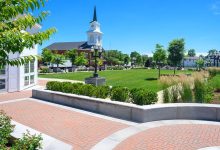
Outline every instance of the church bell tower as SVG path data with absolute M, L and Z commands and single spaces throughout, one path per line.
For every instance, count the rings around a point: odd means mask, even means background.
M 90 23 L 90 27 L 89 31 L 87 31 L 88 40 L 87 41 L 88 45 L 94 45 L 102 47 L 102 36 L 103 34 L 100 29 L 100 25 L 97 20 L 96 8 L 95 6 L 94 11 L 93 19 Z

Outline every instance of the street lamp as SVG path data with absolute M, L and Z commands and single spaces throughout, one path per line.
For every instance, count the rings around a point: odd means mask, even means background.
M 96 58 L 95 59 L 95 69 L 93 75 L 94 78 L 97 78 L 98 76 L 98 71 L 97 73 L 98 68 L 97 70 L 98 66 L 97 58 L 101 58 L 102 50 L 103 49 L 99 46 L 93 46 L 91 47 L 92 57 Z
M 102 77 L 99 77 L 97 70 L 98 72 L 98 63 L 97 59 L 100 58 L 101 58 L 102 52 L 102 47 L 100 46 L 94 45 L 92 46 L 91 47 L 92 56 L 95 60 L 95 69 L 92 77 L 85 78 L 85 83 L 88 84 L 92 84 L 96 86 L 105 85 L 106 81 L 106 79 Z

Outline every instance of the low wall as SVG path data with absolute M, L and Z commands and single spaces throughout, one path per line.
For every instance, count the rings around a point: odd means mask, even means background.
M 208 104 L 188 104 L 190 103 L 184 104 L 181 103 L 177 104 L 158 104 L 152 105 L 140 106 L 133 104 L 126 103 L 113 101 L 104 100 L 104 99 L 93 98 L 85 96 L 81 96 L 77 95 L 51 91 L 47 90 L 32 90 L 32 97 L 35 98 L 59 104 L 68 106 L 85 110 L 114 117 L 126 120 L 143 123 L 146 122 L 162 120 L 185 119 L 196 120 L 220 121 L 220 105 Z

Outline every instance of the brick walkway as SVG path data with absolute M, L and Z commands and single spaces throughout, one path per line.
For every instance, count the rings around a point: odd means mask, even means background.
M 4 101 L 13 100 L 17 99 L 28 98 L 32 96 L 32 91 L 30 90 L 24 90 L 19 92 L 5 93 L 0 93 L 0 102 Z M 40 86 L 45 87 L 47 82 L 46 80 L 38 80 L 38 86 Z
M 27 100 L 22 101 L 3 104 L 0 105 L 0 109 L 2 109 L 10 116 L 16 121 L 39 131 L 49 135 L 69 144 L 73 145 L 73 148 L 77 150 L 87 150 L 89 149 L 101 140 L 106 137 L 117 131 L 122 129 L 128 127 L 127 125 L 120 123 L 112 121 L 107 120 L 100 118 L 72 111 L 49 105 L 38 102 Z
M 220 126 L 210 125 L 170 125 L 172 126 L 167 126 L 159 127 L 147 130 L 143 132 L 137 134 L 127 139 L 118 145 L 115 149 L 116 150 L 143 150 L 147 149 L 152 150 L 196 150 L 200 148 L 208 147 L 213 146 L 219 146 L 220 144 Z

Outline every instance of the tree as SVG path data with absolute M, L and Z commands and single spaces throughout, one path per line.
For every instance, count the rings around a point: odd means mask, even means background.
M 124 64 L 127 65 L 129 64 L 130 60 L 130 58 L 128 54 L 124 54 Z
M 153 54 L 153 58 L 157 65 L 158 65 L 158 69 L 159 73 L 158 71 L 158 76 L 160 79 L 160 70 L 162 63 L 165 63 L 167 56 L 166 51 L 163 47 L 162 45 L 158 44 L 156 44 L 156 49 L 154 53 Z
M 190 49 L 189 51 L 188 49 L 188 55 L 189 57 L 193 57 L 196 56 L 195 50 L 194 49 Z
M 148 56 L 146 55 L 142 55 L 142 63 L 144 67 L 146 67 L 147 59 L 148 61 Z
M 184 50 L 185 44 L 184 39 L 176 39 L 174 40 L 169 43 L 168 51 L 169 55 L 168 53 L 168 59 L 170 63 L 174 66 L 174 74 L 176 73 L 176 69 L 177 65 L 180 65 L 183 59 L 184 55 Z
M 76 49 L 72 49 L 72 50 L 67 51 L 65 54 L 68 59 L 70 59 L 70 60 L 72 64 L 72 72 L 74 69 L 74 65 L 76 61 L 77 55 L 77 50 Z
M 138 52 L 134 51 L 132 52 L 131 52 L 130 56 L 132 64 L 132 65 L 141 64 L 142 61 L 141 56 Z
M 50 65 L 51 62 L 53 58 L 53 54 L 51 50 L 47 49 L 43 49 L 41 57 L 42 57 L 42 62 L 46 64 L 46 65 Z
M 196 62 L 196 64 L 198 68 L 199 72 L 204 66 L 204 60 L 201 58 L 199 58 Z
M 35 45 L 38 44 L 42 44 L 42 42 L 50 38 L 51 35 L 57 31 L 53 28 L 51 28 L 43 32 L 39 32 L 35 33 L 26 32 L 28 28 L 29 29 L 32 29 L 37 24 L 41 24 L 42 20 L 46 18 L 48 14 L 48 12 L 42 12 L 36 17 L 32 15 L 32 12 L 36 10 L 45 5 L 46 0 L 0 0 L 0 44 L 0 68 L 5 66 L 6 65 L 11 65 L 11 66 L 24 64 L 36 58 L 34 57 L 36 56 L 26 56 L 18 58 L 12 59 L 11 60 L 7 57 L 11 53 L 22 53 L 25 47 L 26 48 L 32 48 L 34 44 Z
M 209 50 L 208 55 L 211 56 L 215 55 L 216 52 L 217 54 L 218 50 L 214 49 L 210 49 L 212 50 Z
M 87 65 L 88 63 L 88 61 L 85 57 L 85 53 L 81 52 L 83 53 L 80 53 L 78 57 L 76 59 L 76 64 L 79 66 Z
M 61 64 L 61 65 L 65 63 L 65 59 L 64 55 L 56 53 L 53 55 L 52 62 L 52 63 L 56 64 L 56 72 L 58 72 L 59 65 Z

